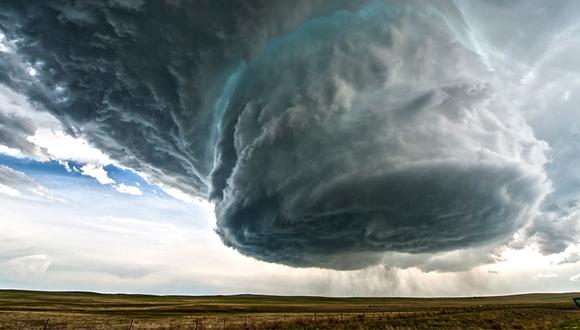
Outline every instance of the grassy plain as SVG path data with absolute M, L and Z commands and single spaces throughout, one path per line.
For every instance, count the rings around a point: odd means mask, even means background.
M 421 329 L 576 329 L 580 329 L 580 310 L 573 304 L 572 297 L 579 297 L 580 293 L 544 294 L 534 294 L 488 297 L 452 298 L 343 298 L 242 295 L 226 296 L 164 296 L 86 293 L 82 292 L 51 292 L 0 290 L 0 329 L 199 329 Z

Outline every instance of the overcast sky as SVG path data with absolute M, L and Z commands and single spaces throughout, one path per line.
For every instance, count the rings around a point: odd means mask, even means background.
M 187 294 L 253 293 L 350 296 L 464 296 L 534 292 L 577 291 L 580 286 L 580 92 L 580 62 L 573 56 L 580 51 L 580 1 L 408 1 L 370 0 L 238 1 L 54 0 L 41 2 L 10 0 L 0 3 L 0 288 Z

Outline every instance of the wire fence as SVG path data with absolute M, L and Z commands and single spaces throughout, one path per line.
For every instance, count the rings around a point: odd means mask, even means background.
M 474 308 L 456 308 L 421 311 L 395 311 L 351 313 L 282 313 L 238 314 L 186 315 L 173 315 L 138 317 L 130 317 L 87 314 L 62 314 L 40 313 L 20 313 L 11 318 L 4 313 L 0 314 L 0 329 L 127 329 L 131 330 L 142 329 L 193 329 L 197 330 L 208 329 L 282 329 L 309 328 L 343 328 L 349 325 L 353 326 L 405 318 L 427 318 L 439 315 L 465 313 L 477 311 L 482 308 L 472 307 Z
M 403 308 L 397 311 L 356 312 L 302 313 L 267 313 L 239 314 L 232 313 L 200 314 L 191 314 L 159 312 L 151 312 L 140 316 L 91 313 L 27 312 L 23 311 L 13 312 L 0 310 L 0 329 L 127 329 L 131 330 L 144 329 L 192 329 L 196 330 L 213 329 L 293 329 L 374 328 L 378 326 L 389 329 L 402 324 L 406 324 L 406 319 L 413 322 L 426 321 L 443 317 L 459 319 L 469 318 L 476 321 L 489 316 L 494 313 L 498 315 L 509 312 L 524 319 L 537 313 L 545 314 L 545 310 L 536 306 L 488 306 L 476 305 L 470 306 L 408 311 Z M 580 311 L 564 306 L 559 307 L 551 306 L 550 312 L 561 311 L 580 318 Z
M 20 313 L 6 320 L 6 317 L 0 317 L 0 329 L 101 329 L 193 329 L 197 330 L 210 329 L 267 329 L 290 328 L 330 328 L 342 325 L 373 322 L 398 318 L 413 317 L 428 317 L 449 312 L 443 310 L 439 311 L 410 311 L 359 313 L 278 313 L 272 314 L 264 313 L 258 314 L 196 315 L 186 316 L 180 315 L 172 316 L 168 315 L 157 317 L 135 317 L 108 316 L 88 314 L 58 314 L 54 315 L 34 313 L 28 315 Z

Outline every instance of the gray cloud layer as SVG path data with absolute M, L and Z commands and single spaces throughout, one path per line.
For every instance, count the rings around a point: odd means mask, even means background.
M 9 114 L 3 113 L 0 109 L 0 144 L 12 147 L 16 149 L 25 151 L 28 154 L 34 154 L 36 147 L 34 144 L 27 140 L 27 137 L 34 135 L 37 128 L 33 121 L 27 118 L 19 116 L 15 114 Z
M 384 252 L 433 253 L 475 247 L 505 240 L 529 222 L 550 188 L 544 168 L 550 148 L 536 137 L 517 103 L 503 93 L 510 86 L 490 70 L 489 57 L 480 54 L 460 9 L 469 13 L 469 9 L 450 2 L 431 4 L 405 1 L 154 1 L 53 1 L 38 2 L 4 1 L 0 5 L 0 27 L 19 52 L 0 54 L 0 80 L 61 119 L 73 133 L 81 131 L 96 145 L 124 165 L 143 172 L 158 181 L 198 196 L 208 197 L 216 203 L 217 231 L 224 243 L 258 259 L 298 266 L 316 266 L 344 269 L 360 268 L 380 261 Z M 29 66 L 40 72 L 35 78 L 26 76 Z

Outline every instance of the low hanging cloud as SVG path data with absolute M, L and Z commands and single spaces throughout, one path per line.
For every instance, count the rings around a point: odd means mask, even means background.
M 263 260 L 290 265 L 353 269 L 380 263 L 406 264 L 390 255 L 406 255 L 407 264 L 428 270 L 459 269 L 455 259 L 468 256 L 470 266 L 493 260 L 488 246 L 507 243 L 514 233 L 526 226 L 529 237 L 558 237 L 552 223 L 536 219 L 557 217 L 542 204 L 560 188 L 549 166 L 555 143 L 537 137 L 517 85 L 518 73 L 506 73 L 496 50 L 508 47 L 493 38 L 496 31 L 478 28 L 477 7 L 456 2 L 388 1 L 187 1 L 132 1 L 74 2 L 54 0 L 33 3 L 11 0 L 0 3 L 0 28 L 15 51 L 0 51 L 0 81 L 60 119 L 69 134 L 86 136 L 91 143 L 124 166 L 145 174 L 151 181 L 189 195 L 209 199 L 216 205 L 217 231 L 224 243 L 247 255 Z M 87 168 L 83 172 L 111 185 L 99 168 Z M 545 251 L 560 251 L 572 241 L 564 239 L 559 247 Z M 137 190 L 117 186 L 118 190 L 137 194 Z M 483 4 L 482 14 L 494 10 Z M 514 59 L 522 53 L 508 49 Z
M 247 69 L 243 89 L 230 100 L 231 107 L 240 111 L 222 133 L 220 162 L 213 178 L 214 197 L 217 201 L 218 231 L 225 243 L 245 253 L 265 260 L 301 266 L 356 268 L 375 261 L 368 257 L 384 251 L 415 253 L 433 253 L 481 245 L 509 237 L 527 221 L 547 191 L 543 169 L 547 146 L 533 136 L 531 130 L 502 97 L 478 57 L 457 43 L 452 32 L 443 20 L 434 19 L 421 11 L 393 8 L 377 3 L 358 12 L 341 13 L 315 21 L 270 45 Z M 306 52 L 298 46 L 309 42 L 311 47 Z

